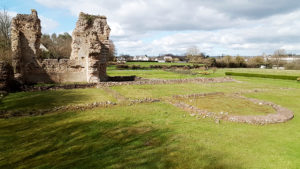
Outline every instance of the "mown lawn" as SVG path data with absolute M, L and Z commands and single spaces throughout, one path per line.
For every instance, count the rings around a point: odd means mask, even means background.
M 299 76 L 300 78 L 300 70 L 283 70 L 271 69 L 267 69 L 251 68 L 237 68 L 233 69 L 227 68 L 229 69 L 224 69 L 222 70 L 229 71 L 244 73 L 248 73 L 263 74 L 280 75 L 288 75 Z
M 24 111 L 31 110 L 46 109 L 60 106 L 75 105 L 79 105 L 83 104 L 96 102 L 115 101 L 115 98 L 114 98 L 102 89 L 79 89 L 75 90 L 58 90 L 54 91 L 32 92 L 26 92 L 12 93 L 7 96 L 0 101 L 0 110 L 13 110 Z
M 193 106 L 194 106 L 202 110 L 206 110 L 210 112 L 226 114 L 233 115 L 265 115 L 271 113 L 276 113 L 276 111 L 270 106 L 255 104 L 249 100 L 238 98 L 232 95 L 212 95 L 210 96 L 200 97 L 196 99 L 179 99 L 177 100 Z
M 128 76 L 135 75 L 139 77 L 147 78 L 152 79 L 179 79 L 190 78 L 201 77 L 201 75 L 190 75 L 182 74 L 171 72 L 166 71 L 159 69 L 153 69 L 148 70 L 108 70 L 107 73 L 110 76 Z
M 0 119 L 0 168 L 148 168 L 177 168 L 181 169 L 190 168 L 214 168 L 225 169 L 240 168 L 255 169 L 260 168 L 297 169 L 300 165 L 300 86 L 296 81 L 240 77 L 234 77 L 238 82 L 205 84 L 195 83 L 165 85 L 117 86 L 111 88 L 126 98 L 161 98 L 163 102 L 131 105 L 120 105 L 108 108 L 100 108 L 84 111 L 59 112 L 42 116 Z M 295 115 L 294 119 L 286 123 L 261 126 L 257 125 L 242 124 L 223 121 L 218 125 L 211 118 L 201 119 L 191 117 L 188 113 L 169 104 L 163 100 L 172 99 L 172 95 L 183 94 L 206 93 L 209 92 L 224 92 L 228 94 L 242 92 L 245 96 L 273 102 L 294 111 Z M 40 108 L 39 104 L 44 105 L 53 105 L 73 104 L 115 99 L 101 89 L 85 89 L 83 90 L 64 90 L 62 94 L 55 93 L 62 91 L 19 93 L 11 94 L 2 100 L 1 108 L 7 106 L 11 109 L 29 109 L 33 107 Z M 254 107 L 243 109 L 247 106 L 237 101 L 231 101 L 221 97 L 216 100 L 204 100 L 203 104 L 207 102 L 221 109 L 223 104 L 238 108 L 247 114 L 251 114 L 252 110 L 258 110 Z M 29 105 L 36 101 L 39 103 L 34 106 Z M 22 105 L 23 101 L 29 103 Z
M 111 76 L 128 76 L 135 75 L 139 77 L 148 78 L 172 79 L 192 78 L 199 77 L 220 77 L 225 76 L 225 72 L 230 72 L 251 73 L 265 74 L 274 75 L 288 75 L 299 76 L 300 78 L 300 70 L 276 70 L 270 69 L 248 68 L 224 68 L 216 69 L 215 73 L 212 69 L 207 70 L 199 69 L 192 69 L 190 70 L 191 74 L 184 74 L 168 71 L 167 71 L 160 69 L 135 70 L 116 70 L 114 66 L 111 66 L 107 71 L 108 75 Z M 204 72 L 208 72 L 210 74 L 206 75 L 200 74 Z
M 165 62 L 167 63 L 152 62 L 126 62 L 127 65 L 139 65 L 143 67 L 150 67 L 150 65 L 164 65 L 168 66 L 175 65 L 194 65 L 191 63 L 171 63 Z

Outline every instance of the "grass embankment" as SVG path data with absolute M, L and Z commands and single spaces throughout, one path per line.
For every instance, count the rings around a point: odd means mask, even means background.
M 61 112 L 42 116 L 5 119 L 0 119 L 0 168 L 181 168 L 221 168 L 225 169 L 238 168 L 252 169 L 257 168 L 282 168 L 297 169 L 300 165 L 300 117 L 300 85 L 296 81 L 269 79 L 241 77 L 234 77 L 241 82 L 210 84 L 186 84 L 166 85 L 116 86 L 111 88 L 126 97 L 135 98 L 150 97 L 167 99 L 174 95 L 223 91 L 227 93 L 244 92 L 247 97 L 270 101 L 290 109 L 295 112 L 295 118 L 286 123 L 262 126 L 234 123 L 222 121 L 219 125 L 211 119 L 197 119 L 186 112 L 167 103 L 151 103 L 128 106 L 116 106 L 109 108 L 99 108 L 87 111 Z M 13 100 L 5 103 L 5 99 L 16 98 L 13 108 L 17 108 L 25 99 L 33 103 L 41 98 L 45 98 L 41 104 L 62 104 L 62 96 L 55 92 L 53 94 L 44 92 L 35 97 L 35 92 L 22 93 L 23 99 L 17 100 L 20 93 L 13 93 L 3 99 L 1 104 L 2 108 L 9 103 L 12 104 Z M 85 102 L 93 102 L 98 97 L 99 101 L 107 97 L 102 90 L 96 89 L 84 89 L 80 95 L 85 97 L 76 97 L 72 94 L 65 103 L 74 104 Z M 212 101 L 217 105 L 221 100 L 223 105 L 237 103 L 221 97 Z M 64 90 L 65 96 L 77 90 Z M 245 110 L 240 104 L 232 107 L 240 108 L 240 113 Z M 53 96 L 51 100 L 46 100 L 49 94 Z M 32 107 L 28 103 L 23 109 Z M 261 92 L 250 92 L 255 89 Z

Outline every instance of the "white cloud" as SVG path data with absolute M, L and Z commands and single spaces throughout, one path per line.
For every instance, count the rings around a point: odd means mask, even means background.
M 39 15 L 40 21 L 41 19 L 42 33 L 53 33 L 56 27 L 58 27 L 59 23 L 58 22 L 54 20 L 41 15 Z M 18 13 L 14 11 L 7 11 L 8 15 L 12 17 L 12 18 L 16 16 Z
M 67 9 L 72 15 L 77 17 L 80 11 L 95 14 L 107 15 L 109 24 L 112 29 L 111 35 L 117 47 L 119 53 L 142 54 L 177 53 L 184 53 L 189 46 L 197 45 L 203 51 L 209 54 L 214 55 L 223 53 L 234 54 L 255 55 L 264 52 L 270 53 L 278 48 L 284 48 L 295 51 L 300 52 L 300 19 L 300 1 L 290 0 L 277 0 L 276 3 L 271 0 L 225 0 L 221 1 L 217 0 L 153 0 L 149 1 L 143 0 L 112 0 L 108 1 L 102 0 L 35 0 L 39 3 L 51 8 L 58 8 Z M 161 36 L 156 36 L 162 32 L 169 32 L 169 34 Z M 154 39 L 148 40 L 150 37 L 155 37 Z M 49 27 L 54 24 L 48 24 Z
M 15 17 L 17 14 L 17 12 L 13 11 L 7 11 L 7 14 L 11 17 Z
M 59 24 L 58 22 L 54 20 L 43 16 L 39 16 L 40 20 L 41 20 L 42 32 L 43 33 L 48 33 L 46 34 L 54 33 L 52 32 L 56 29 L 54 28 L 57 28 Z

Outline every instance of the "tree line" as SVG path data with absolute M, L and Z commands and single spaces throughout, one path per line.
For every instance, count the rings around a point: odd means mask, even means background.
M 281 59 L 284 58 L 288 57 L 288 55 L 284 49 L 279 49 L 274 51 L 273 55 L 270 55 L 270 57 L 258 56 L 251 57 L 233 56 L 228 55 L 217 57 L 210 57 L 201 52 L 200 51 L 196 46 L 194 46 L 187 49 L 186 57 L 190 63 L 204 64 L 208 67 L 230 68 L 257 68 L 261 66 L 265 66 L 268 68 L 272 68 L 273 66 L 280 67 L 284 67 L 287 69 L 296 69 L 300 70 L 300 61 L 298 60 L 291 62 L 287 63 Z
M 47 34 L 42 35 L 41 42 L 41 43 L 46 49 L 46 50 L 41 49 L 41 59 L 67 59 L 70 57 L 72 50 L 71 46 L 72 42 L 72 37 L 69 33 L 65 32 L 67 33 L 57 35 L 54 33 L 50 36 L 51 35 Z M 115 46 L 112 40 L 110 40 L 109 43 L 109 48 L 108 61 L 113 61 L 115 60 L 116 50 Z

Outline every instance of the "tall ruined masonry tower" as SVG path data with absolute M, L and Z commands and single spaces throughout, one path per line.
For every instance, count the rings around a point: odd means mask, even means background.
M 41 30 L 40 19 L 38 18 L 37 11 L 33 10 L 30 15 L 23 14 L 19 14 L 12 19 L 11 30 L 11 43 L 13 55 L 13 62 L 14 72 L 17 77 L 21 76 L 26 79 L 29 74 L 31 70 L 29 69 L 35 69 L 39 67 L 36 62 L 36 58 L 39 54 L 40 41 L 41 37 Z
M 40 20 L 38 17 L 37 11 L 33 10 L 31 14 L 18 14 L 12 21 L 11 37 L 12 43 L 13 61 L 14 73 L 16 78 L 25 83 L 37 83 L 41 82 L 46 83 L 53 82 L 57 83 L 68 82 L 82 82 L 95 83 L 105 81 L 108 79 L 106 72 L 108 52 L 109 52 L 109 39 L 110 29 L 107 23 L 105 16 L 89 15 L 81 12 L 72 35 L 72 51 L 70 59 L 46 59 L 41 62 L 38 58 L 40 53 L 39 51 L 41 35 L 41 27 Z
M 106 67 L 107 59 L 109 51 L 109 39 L 110 29 L 107 23 L 105 16 L 98 16 L 86 14 L 81 12 L 78 20 L 76 24 L 76 27 L 72 34 L 72 40 L 73 38 L 72 47 L 71 59 L 77 60 L 81 60 L 86 63 L 87 69 L 87 81 L 92 82 L 106 81 L 107 77 L 106 72 Z

